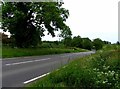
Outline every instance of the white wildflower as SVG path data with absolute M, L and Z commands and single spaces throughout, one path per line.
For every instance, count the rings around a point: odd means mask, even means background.
M 105 81 L 101 82 L 104 84 L 107 82 Z

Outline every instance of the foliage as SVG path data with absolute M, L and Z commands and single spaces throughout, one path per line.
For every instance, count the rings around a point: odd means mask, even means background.
M 95 79 L 96 83 L 95 81 L 96 86 L 98 86 L 98 88 L 101 88 L 102 85 L 103 88 L 107 88 L 106 87 L 110 89 L 119 89 L 120 87 L 120 80 L 119 82 L 120 74 L 119 76 L 120 72 L 119 70 L 120 68 L 120 60 L 119 62 L 120 57 L 118 57 L 119 53 L 119 52 L 118 50 L 114 50 L 110 52 L 105 52 L 103 55 L 103 52 L 101 53 L 100 54 L 97 58 L 96 56 L 97 60 L 95 58 L 91 59 L 93 60 L 93 68 L 95 69 L 93 69 L 96 74 L 97 79 Z
M 99 50 L 102 49 L 103 45 L 108 44 L 112 44 L 110 42 L 106 41 L 102 41 L 101 39 L 97 38 L 92 41 L 88 38 L 82 38 L 78 35 L 79 36 L 74 36 L 72 39 L 71 36 L 69 36 L 63 39 L 63 41 L 64 45 L 70 47 L 74 47 L 86 49 L 90 50 L 93 49 Z
M 7 43 L 7 40 L 8 36 L 3 33 L 0 32 L 0 38 L 1 36 L 0 41 L 1 39 L 3 43 Z
M 107 41 L 103 41 L 104 44 L 111 44 L 111 42 Z
M 72 36 L 72 33 L 69 27 L 67 26 L 62 29 L 64 30 L 62 30 L 60 35 L 59 36 L 65 39 L 66 38 L 68 38 Z
M 82 40 L 80 36 L 77 36 L 73 37 L 71 44 L 73 47 L 83 48 L 82 47 Z
M 7 37 L 9 36 L 3 33 L 0 33 L 2 41 L 2 44 L 7 45 L 13 45 L 14 41 L 14 38 L 10 37 L 10 38 Z
M 72 89 L 70 88 L 79 89 L 113 89 L 119 89 L 120 87 L 120 60 L 119 62 L 120 56 L 118 57 L 120 50 L 112 49 L 110 50 L 112 51 L 106 50 L 108 51 L 100 51 L 95 54 L 91 56 L 85 57 L 71 62 L 67 65 L 64 67 L 62 67 L 57 71 L 52 72 L 51 74 L 45 77 L 40 80 L 38 80 L 33 83 L 26 85 L 30 87 L 26 88 L 29 89 L 31 86 L 34 89 L 33 87 L 39 87 L 45 89 L 47 87 L 49 87 L 53 89 L 57 87 L 65 87 L 65 89 Z
M 4 58 L 15 57 L 30 56 L 35 56 L 46 55 L 55 54 L 66 53 L 79 52 L 83 52 L 87 50 L 79 49 L 73 50 L 73 48 L 59 48 L 61 47 L 57 48 L 54 48 L 46 47 L 46 44 L 44 48 L 43 47 L 41 48 L 16 48 L 18 47 L 12 48 L 8 46 L 3 46 L 2 49 L 2 57 Z
M 72 39 L 71 37 L 66 37 L 63 41 L 65 46 L 70 47 L 71 47 L 71 43 Z
M 43 41 L 41 45 L 38 47 L 43 48 L 65 48 L 64 44 L 62 42 L 58 41 Z
M 93 40 L 93 44 L 96 50 L 98 50 L 102 48 L 103 46 L 103 41 L 101 39 L 97 38 Z
M 43 32 L 47 30 L 49 35 L 49 33 L 54 37 L 55 35 L 54 31 L 63 30 L 63 28 L 65 32 L 66 29 L 64 28 L 68 28 L 64 22 L 65 22 L 68 17 L 69 13 L 65 8 L 62 8 L 62 4 L 64 3 L 58 2 L 24 2 L 6 2 L 6 3 L 2 5 L 2 11 L 3 23 L 2 21 L 4 31 L 9 31 L 15 39 L 16 44 L 18 47 L 22 47 L 37 46 L 39 42 L 40 41 L 42 36 L 44 36 L 44 34 Z M 70 31 L 70 28 L 69 30 L 66 31 Z
M 118 40 L 116 44 L 120 45 L 120 42 Z
M 92 41 L 88 38 L 82 38 L 82 48 L 90 50 L 94 47 L 93 46 Z

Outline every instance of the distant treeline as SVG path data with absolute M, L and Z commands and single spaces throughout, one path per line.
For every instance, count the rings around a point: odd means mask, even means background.
M 98 50 L 102 48 L 104 44 L 111 44 L 111 42 L 105 41 L 103 41 L 99 38 L 94 39 L 93 41 L 88 38 L 81 38 L 80 36 L 76 36 L 72 38 L 71 37 L 65 38 L 63 41 L 65 46 L 74 47 L 82 48 L 90 50 L 94 49 Z
M 103 45 L 107 44 L 111 44 L 111 42 L 107 41 L 103 41 L 99 38 L 93 39 L 95 40 L 91 40 L 88 38 L 82 38 L 79 36 L 74 36 L 76 37 L 71 38 L 73 37 L 67 37 L 63 39 L 60 41 L 40 41 L 38 45 L 37 46 L 37 47 L 44 48 L 61 48 L 72 47 L 76 48 L 74 47 L 79 48 L 81 48 L 90 50 L 94 49 L 98 50 L 102 48 L 103 46 Z M 10 37 L 9 39 L 8 36 L 3 33 L 1 33 L 2 37 L 2 41 L 3 45 L 11 46 L 12 47 L 16 47 L 14 38 Z M 116 43 L 119 44 L 119 42 Z

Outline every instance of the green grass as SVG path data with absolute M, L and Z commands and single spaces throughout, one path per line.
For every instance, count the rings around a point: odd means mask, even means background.
M 30 84 L 26 85 L 26 88 L 29 89 L 38 89 L 38 86 L 41 89 L 46 89 L 46 87 L 49 87 L 49 89 L 56 89 L 58 87 L 65 87 L 65 89 L 71 89 L 69 88 L 74 87 L 74 89 L 120 89 L 120 55 L 120 49 L 116 48 L 116 46 L 113 46 L 112 48 L 106 47 L 102 50 L 98 51 L 97 53 L 90 56 L 85 57 L 80 59 L 78 59 L 69 63 L 65 68 L 63 67 L 59 68 L 61 69 L 57 71 L 53 71 L 52 73 L 45 77 Z M 107 49 L 109 48 L 109 50 Z
M 2 45 L 0 41 L 0 58 L 2 58 Z
M 87 51 L 87 50 L 76 48 L 77 49 L 69 48 L 12 48 L 5 46 L 3 46 L 2 49 L 2 57 L 5 58 L 15 57 L 28 56 L 36 56 L 43 55 L 54 54 L 67 53 L 78 52 L 82 52 Z

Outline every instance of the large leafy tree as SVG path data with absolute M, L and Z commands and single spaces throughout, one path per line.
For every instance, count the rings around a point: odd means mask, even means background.
M 103 46 L 103 41 L 99 38 L 97 38 L 93 40 L 93 44 L 96 50 L 98 50 L 102 48 Z
M 74 37 L 73 38 L 73 39 L 71 43 L 72 46 L 75 47 L 82 48 L 82 38 L 80 36 L 76 36 Z
M 60 35 L 59 36 L 65 39 L 67 38 L 71 38 L 72 34 L 72 33 L 69 27 L 67 26 L 65 26 L 62 30 Z
M 86 49 L 91 50 L 93 46 L 92 41 L 88 38 L 82 38 L 82 48 Z
M 66 39 L 65 37 L 63 41 L 65 46 L 67 47 L 71 47 L 72 37 L 66 37 Z
M 69 11 L 64 8 L 62 8 L 62 4 L 64 3 L 58 2 L 24 2 L 8 2 L 2 5 L 2 15 L 3 21 L 2 23 L 4 31 L 6 31 L 8 30 L 15 39 L 16 45 L 19 47 L 23 47 L 36 46 L 39 42 L 42 36 L 44 36 L 44 31 L 48 31 L 48 34 L 51 34 L 54 38 L 55 34 L 54 31 L 56 31 L 61 30 L 59 31 L 64 32 L 63 30 L 66 28 L 68 28 L 64 22 L 65 22 L 69 15 Z

